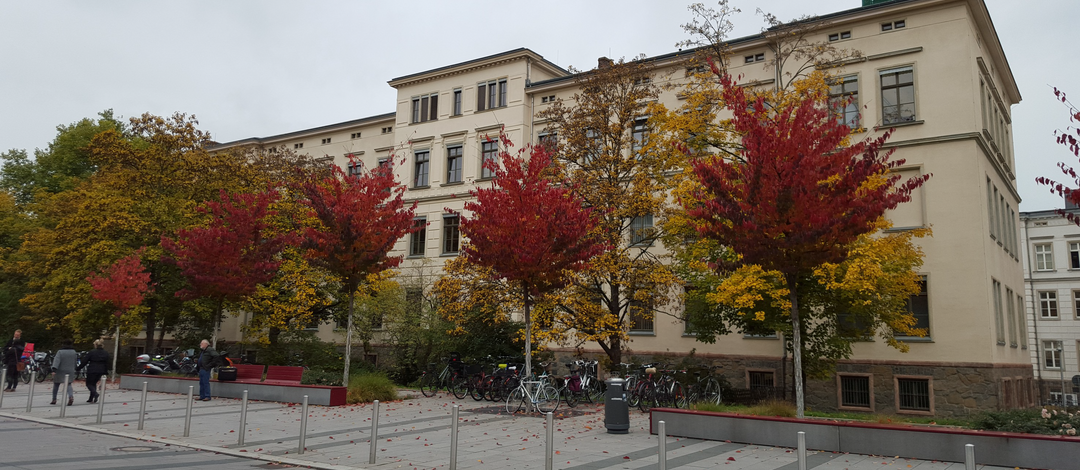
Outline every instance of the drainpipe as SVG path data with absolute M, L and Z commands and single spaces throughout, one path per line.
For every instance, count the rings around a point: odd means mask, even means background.
M 1030 244 L 1028 229 L 1029 219 L 1024 218 L 1023 229 L 1025 268 L 1026 273 L 1025 278 L 1025 294 L 1030 291 L 1033 307 L 1032 312 L 1034 344 L 1029 346 L 1035 348 L 1036 362 L 1036 370 L 1039 383 L 1039 395 L 1040 405 L 1043 401 L 1043 393 L 1041 369 L 1042 369 L 1042 360 L 1040 356 L 1040 346 L 1037 326 L 1038 324 L 1038 317 L 1035 313 L 1037 300 L 1035 294 L 1032 277 L 1033 271 L 1030 265 L 1031 261 L 1029 248 Z

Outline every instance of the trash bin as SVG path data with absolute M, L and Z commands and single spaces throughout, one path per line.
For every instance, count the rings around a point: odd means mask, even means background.
M 606 381 L 607 387 L 605 398 L 605 425 L 608 433 L 617 434 L 624 434 L 628 433 L 629 425 L 629 410 L 624 389 L 624 379 L 620 378 L 611 378 Z

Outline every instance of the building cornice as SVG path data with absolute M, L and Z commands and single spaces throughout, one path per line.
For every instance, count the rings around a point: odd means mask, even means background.
M 391 87 L 397 88 L 482 69 L 523 60 L 528 60 L 531 67 L 537 67 L 555 76 L 568 75 L 570 72 L 548 61 L 538 54 L 526 48 L 521 48 L 450 65 L 391 79 L 388 83 Z
M 208 150 L 217 151 L 229 148 L 248 145 L 261 145 L 274 144 L 294 139 L 323 134 L 330 132 L 352 129 L 357 127 L 370 125 L 382 122 L 393 122 L 396 118 L 396 113 L 387 113 L 379 115 L 312 128 L 265 137 L 255 137 L 213 145 Z

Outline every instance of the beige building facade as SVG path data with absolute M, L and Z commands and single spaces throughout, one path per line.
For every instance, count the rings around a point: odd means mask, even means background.
M 913 312 L 930 336 L 906 339 L 911 351 L 903 354 L 876 340 L 856 343 L 853 358 L 840 362 L 835 380 L 808 383 L 808 406 L 817 409 L 843 409 L 916 414 L 961 414 L 976 410 L 1027 406 L 1036 400 L 1024 311 L 1024 287 L 1010 110 L 1021 98 L 983 0 L 901 0 L 861 6 L 854 0 L 851 9 L 822 16 L 829 24 L 812 40 L 862 52 L 863 58 L 847 62 L 840 70 L 844 93 L 858 104 L 844 119 L 858 119 L 860 138 L 895 129 L 888 143 L 906 163 L 899 171 L 904 175 L 933 174 L 932 178 L 914 194 L 913 200 L 889 214 L 896 230 L 931 226 L 934 236 L 918 242 L 925 252 L 924 293 L 912 299 Z M 398 158 L 397 178 L 408 186 L 407 198 L 418 202 L 417 217 L 428 223 L 423 233 L 400 240 L 395 252 L 406 256 L 402 270 L 421 269 L 437 274 L 443 261 L 456 255 L 461 243 L 456 218 L 445 209 L 461 209 L 471 189 L 489 183 L 481 162 L 497 150 L 495 138 L 502 128 L 514 143 L 535 143 L 545 135 L 544 124 L 534 116 L 555 100 L 567 99 L 578 91 L 575 76 L 528 49 L 518 49 L 389 80 L 398 95 L 392 113 L 285 134 L 226 143 L 222 147 L 242 145 L 285 146 L 316 156 L 324 156 L 345 168 L 351 153 L 368 169 L 386 158 Z M 667 315 L 657 314 L 650 329 L 632 332 L 627 357 L 675 359 L 693 351 L 696 357 L 721 365 L 727 378 L 737 388 L 790 384 L 790 362 L 785 362 L 780 338 L 729 335 L 707 345 L 686 334 L 679 302 L 669 302 Z M 731 40 L 731 72 L 768 87 L 775 73 L 767 66 L 773 53 L 764 37 L 755 36 Z M 644 59 L 655 67 L 657 84 L 682 83 L 691 52 L 680 52 Z M 659 100 L 671 109 L 682 104 L 677 88 L 664 91 Z M 324 338 L 341 341 L 332 324 L 319 327 Z M 224 337 L 239 337 L 239 320 L 225 325 Z M 585 354 L 599 355 L 599 347 L 584 343 Z M 565 355 L 579 350 L 556 350 Z

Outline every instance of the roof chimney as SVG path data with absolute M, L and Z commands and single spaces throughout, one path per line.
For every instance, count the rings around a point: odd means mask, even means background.
M 613 64 L 613 60 L 606 57 L 600 57 L 598 60 L 598 68 L 601 69 L 605 69 L 611 67 Z

